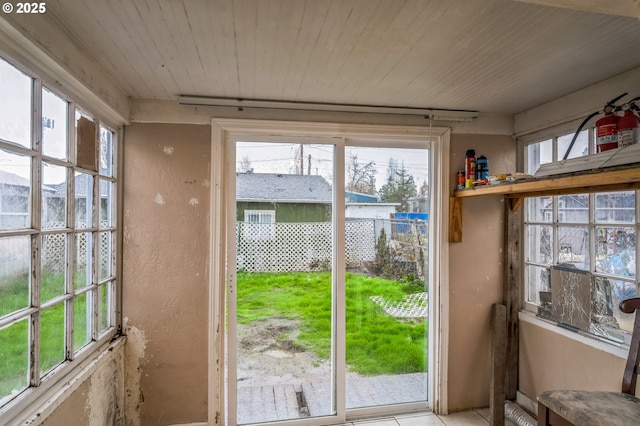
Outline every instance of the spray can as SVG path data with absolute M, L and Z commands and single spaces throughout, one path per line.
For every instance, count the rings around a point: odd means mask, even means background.
M 457 189 L 463 189 L 465 186 L 465 170 L 461 170 L 457 172 Z
M 465 158 L 465 188 L 473 188 L 476 176 L 476 163 L 475 152 L 472 148 L 466 151 Z
M 477 158 L 476 165 L 476 180 L 488 180 L 489 174 L 488 159 L 483 155 L 482 155 Z

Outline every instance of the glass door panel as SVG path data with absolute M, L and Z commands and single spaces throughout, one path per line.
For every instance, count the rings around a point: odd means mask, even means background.
M 428 175 L 429 153 L 428 149 L 404 149 L 347 147 L 345 153 L 345 218 L 346 364 L 346 410 L 427 401 L 428 329 L 428 258 L 429 179 Z
M 335 394 L 332 388 L 333 292 L 332 260 L 333 156 L 334 145 L 236 142 L 235 205 L 235 284 L 235 323 L 230 323 L 229 332 L 234 334 L 235 344 L 229 344 L 229 360 L 235 351 L 235 377 L 230 373 L 229 392 L 235 392 L 237 424 L 242 424 L 301 419 L 335 414 Z

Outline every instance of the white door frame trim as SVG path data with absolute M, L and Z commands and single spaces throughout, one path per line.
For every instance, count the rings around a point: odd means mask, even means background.
M 227 203 L 226 176 L 229 167 L 236 167 L 226 160 L 225 145 L 228 137 L 237 134 L 250 134 L 276 136 L 306 136 L 310 134 L 331 137 L 368 137 L 372 139 L 425 140 L 436 138 L 437 143 L 432 143 L 433 154 L 430 166 L 433 182 L 431 207 L 433 212 L 430 228 L 437 241 L 437 250 L 431 254 L 434 267 L 431 276 L 434 294 L 430 299 L 430 308 L 433 313 L 429 326 L 429 351 L 432 355 L 429 360 L 429 387 L 432 391 L 430 401 L 435 412 L 445 414 L 447 410 L 448 304 L 448 242 L 446 238 L 448 222 L 448 205 L 449 147 L 450 129 L 441 127 L 350 124 L 290 121 L 231 119 L 213 119 L 211 121 L 211 157 L 209 297 L 208 382 L 208 425 L 225 425 L 225 376 L 224 365 L 225 343 L 226 236 L 226 208 L 222 208 Z

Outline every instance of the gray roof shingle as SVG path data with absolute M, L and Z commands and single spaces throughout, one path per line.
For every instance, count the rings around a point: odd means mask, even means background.
M 240 201 L 262 201 L 317 202 L 330 203 L 332 199 L 332 190 L 330 185 L 322 176 L 316 175 L 301 175 L 281 174 L 259 173 L 236 173 L 236 199 Z

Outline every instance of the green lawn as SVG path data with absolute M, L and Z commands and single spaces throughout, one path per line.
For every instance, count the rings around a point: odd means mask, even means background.
M 20 390 L 26 388 L 28 384 L 29 324 L 28 320 L 24 319 L 10 326 L 0 330 L 0 399 L 9 394 L 13 389 Z M 52 368 L 64 361 L 65 357 L 64 333 L 65 303 L 59 303 L 41 312 L 41 320 L 40 336 L 40 371 L 44 374 Z M 24 277 L 0 288 L 0 315 L 4 315 L 13 311 L 29 307 L 28 277 Z M 86 330 L 87 323 L 86 304 L 86 294 L 75 299 L 74 304 L 74 348 L 81 348 L 88 340 Z M 41 297 L 44 302 L 64 293 L 64 276 L 60 274 L 43 276 Z
M 385 314 L 380 307 L 370 300 L 370 296 L 381 296 L 388 301 L 401 301 L 404 296 L 423 291 L 422 284 L 412 279 L 396 281 L 353 274 L 346 274 L 346 360 L 350 370 L 364 375 L 397 374 L 425 371 L 427 363 L 426 348 L 427 344 L 426 321 L 399 320 Z M 331 341 L 331 273 L 249 273 L 239 272 L 237 278 L 237 318 L 241 325 L 276 317 L 281 317 L 298 320 L 302 326 L 296 343 L 326 359 L 329 357 Z

